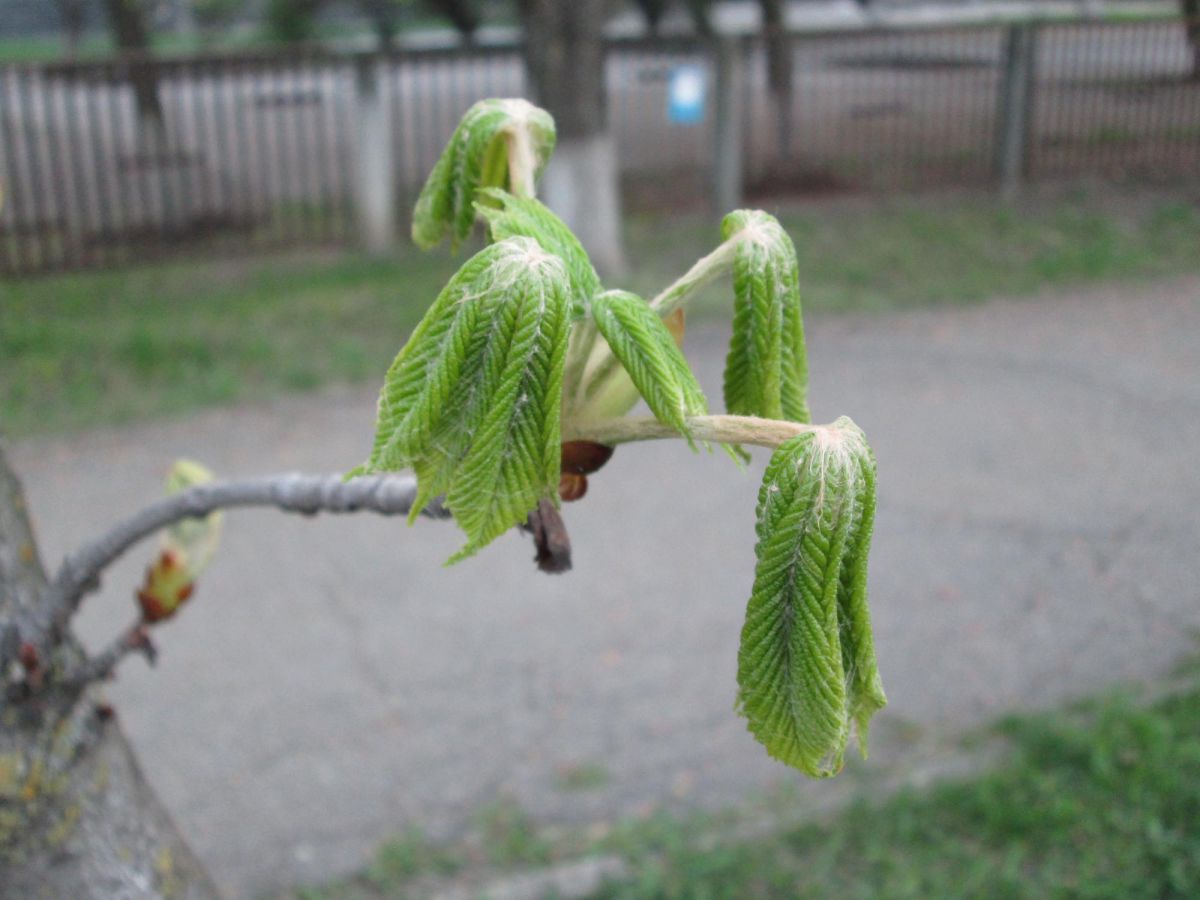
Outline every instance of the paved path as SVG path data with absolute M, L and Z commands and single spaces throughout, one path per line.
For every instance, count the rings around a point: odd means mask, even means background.
M 507 792 L 544 819 L 586 822 L 684 800 L 723 804 L 800 778 L 767 760 L 732 711 L 737 638 L 752 571 L 752 517 L 761 459 L 741 474 L 722 456 L 692 456 L 680 445 L 623 448 L 567 517 L 576 544 L 576 570 L 557 579 L 534 572 L 529 542 L 513 535 L 452 570 L 441 566 L 460 538 L 448 523 L 403 524 L 369 517 L 308 520 L 255 511 L 230 516 L 225 547 L 185 616 L 161 632 L 162 659 L 156 673 L 131 660 L 111 691 L 147 769 L 202 857 L 235 897 L 357 866 L 379 839 L 416 822 L 438 835 L 461 828 L 478 806 Z M 877 642 L 890 703 L 868 770 L 913 762 L 911 735 L 979 723 L 1012 708 L 1050 704 L 1126 679 L 1156 676 L 1195 647 L 1200 606 L 1200 278 L 953 310 L 875 317 L 814 318 L 810 323 L 813 406 L 820 421 L 850 413 L 869 435 L 878 455 L 881 492 L 871 575 Z M 284 469 L 337 470 L 360 461 L 370 440 L 373 389 L 282 400 L 269 407 L 210 412 L 180 422 L 25 443 L 15 449 L 50 560 L 112 518 L 156 496 L 164 467 L 178 454 L 192 454 L 229 476 Z M 95 641 L 129 617 L 143 557 L 118 566 L 86 611 L 82 632 Z M 688 342 L 711 396 L 718 396 L 723 333 L 700 330 Z M 560 789 L 561 772 L 582 764 L 604 766 L 608 784 L 586 793 Z M 804 784 L 804 795 L 819 803 L 826 784 Z

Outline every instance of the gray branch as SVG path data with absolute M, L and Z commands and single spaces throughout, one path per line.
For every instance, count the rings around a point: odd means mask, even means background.
M 222 508 L 267 506 L 305 515 L 369 511 L 384 515 L 408 514 L 416 497 L 416 480 L 410 476 L 366 476 L 344 481 L 340 475 L 317 476 L 292 473 L 238 481 L 214 482 L 189 488 L 150 505 L 65 558 L 53 582 L 48 586 L 44 604 L 43 645 L 56 642 L 87 592 L 96 589 L 101 572 L 135 544 L 177 521 L 204 516 Z M 444 519 L 450 514 L 438 501 L 421 510 L 423 515 Z
M 139 620 L 125 630 L 102 651 L 83 662 L 66 680 L 68 684 L 76 689 L 81 690 L 91 683 L 109 678 L 123 659 L 132 653 L 141 652 L 152 666 L 157 658 L 157 651 L 149 636 L 145 625 Z

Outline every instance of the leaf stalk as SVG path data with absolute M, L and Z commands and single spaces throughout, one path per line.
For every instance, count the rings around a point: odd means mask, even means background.
M 837 429 L 837 425 L 814 425 L 748 416 L 724 415 L 691 416 L 685 420 L 695 440 L 732 444 L 748 444 L 772 449 L 801 433 Z M 621 417 L 588 421 L 567 421 L 563 423 L 563 440 L 585 440 L 610 446 L 631 442 L 680 437 L 679 430 L 652 417 Z

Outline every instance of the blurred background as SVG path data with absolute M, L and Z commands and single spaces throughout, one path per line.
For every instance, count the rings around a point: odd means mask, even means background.
M 909 2 L 905 0 L 248 0 L 0 0 L 0 413 L 50 561 L 159 494 L 167 465 L 186 454 L 229 476 L 293 469 L 341 472 L 363 460 L 371 440 L 375 393 L 390 360 L 465 253 L 418 254 L 407 237 L 413 200 L 464 110 L 486 96 L 529 96 L 556 115 L 560 145 L 539 192 L 578 232 L 608 283 L 652 296 L 718 243 L 720 216 L 743 205 L 776 213 L 798 247 L 816 421 L 848 413 L 868 434 L 880 463 L 880 506 L 871 571 L 877 653 L 891 704 L 877 720 L 870 761 L 852 760 L 836 781 L 814 784 L 768 760 L 733 710 L 738 635 L 752 577 L 754 500 L 763 457 L 740 473 L 727 460 L 668 445 L 624 447 L 565 515 L 575 546 L 575 571 L 558 579 L 535 572 L 529 540 L 513 533 L 452 570 L 453 527 L 363 520 L 295 521 L 264 511 L 230 515 L 224 549 L 184 615 L 161 632 L 158 668 L 127 664 L 111 694 L 150 779 L 230 896 L 1159 896 L 1200 895 L 1200 700 L 1194 664 L 1200 620 L 1200 76 L 1200 5 L 1194 0 Z M 719 398 L 732 291 L 715 284 L 689 310 L 687 351 L 710 398 Z M 83 615 L 83 638 L 101 644 L 125 619 L 144 559 L 119 565 Z

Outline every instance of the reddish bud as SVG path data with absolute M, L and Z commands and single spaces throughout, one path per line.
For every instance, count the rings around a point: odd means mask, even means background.
M 37 648 L 31 643 L 25 642 L 20 645 L 18 656 L 20 662 L 22 666 L 27 672 L 32 673 L 36 672 L 40 667 L 40 660 Z
M 141 609 L 143 621 L 149 624 L 155 623 L 174 615 L 178 609 L 194 592 L 194 583 L 187 568 L 175 552 L 168 549 L 162 551 L 155 563 L 148 568 L 144 585 L 137 593 L 137 599 Z
M 614 451 L 613 447 L 589 441 L 579 440 L 562 443 L 562 461 L 561 468 L 563 473 L 571 473 L 581 475 L 588 475 L 600 469 L 611 457 Z
M 558 490 L 561 499 L 565 502 L 572 502 L 580 499 L 586 494 L 588 485 L 586 475 L 578 474 L 571 472 L 564 472 L 561 476 Z

